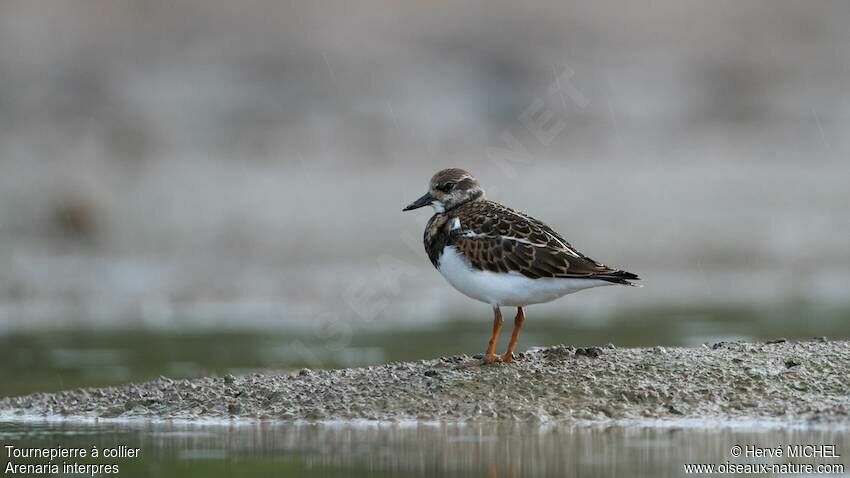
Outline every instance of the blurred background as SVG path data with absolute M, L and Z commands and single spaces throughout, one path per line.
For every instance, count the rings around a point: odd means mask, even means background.
M 490 309 L 455 292 L 431 266 L 420 243 L 428 212 L 401 213 L 401 208 L 424 192 L 431 174 L 444 167 L 465 167 L 479 178 L 491 198 L 528 212 L 550 224 L 589 256 L 642 275 L 644 289 L 602 288 L 531 308 L 520 348 L 555 343 L 637 345 L 710 343 L 721 340 L 850 336 L 850 195 L 848 166 L 850 107 L 850 9 L 844 1 L 703 2 L 666 0 L 649 4 L 573 2 L 301 2 L 261 0 L 74 0 L 51 2 L 0 2 L 0 346 L 0 395 L 149 378 L 309 366 L 328 367 L 481 352 L 490 326 Z

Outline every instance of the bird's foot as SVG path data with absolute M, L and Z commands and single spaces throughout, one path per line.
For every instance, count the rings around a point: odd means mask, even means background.
M 495 354 L 488 354 L 483 357 L 482 361 L 482 365 L 486 365 L 501 361 L 502 359 L 501 357 Z
M 503 361 L 503 358 L 501 356 L 494 354 L 488 354 L 477 360 L 460 365 L 458 368 L 466 368 L 482 366 L 488 365 L 499 362 Z
M 500 359 L 502 362 L 509 363 L 513 362 L 514 358 L 514 354 L 512 352 L 508 352 L 501 356 Z

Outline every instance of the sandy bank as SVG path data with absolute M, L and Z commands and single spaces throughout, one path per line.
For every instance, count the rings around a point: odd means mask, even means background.
M 723 343 L 692 348 L 625 348 L 577 349 L 566 346 L 546 347 L 522 354 L 514 363 L 459 369 L 458 364 L 472 359 L 468 357 L 451 357 L 407 363 L 393 363 L 365 368 L 322 371 L 303 370 L 291 375 L 258 374 L 179 380 L 163 378 L 150 382 L 110 388 L 77 390 L 0 399 L 1 416 L 61 415 L 83 417 L 214 418 L 238 417 L 295 420 L 377 419 L 382 420 L 460 420 L 482 418 L 501 418 L 513 420 L 597 420 L 643 418 L 780 418 L 811 421 L 847 421 L 850 417 L 850 342 L 815 341 L 797 343 Z

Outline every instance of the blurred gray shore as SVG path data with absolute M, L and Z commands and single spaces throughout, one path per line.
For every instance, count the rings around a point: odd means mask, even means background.
M 303 370 L 289 375 L 269 374 L 214 377 L 175 381 L 164 377 L 151 382 L 104 389 L 87 389 L 0 399 L 0 418 L 7 420 L 102 418 L 141 419 L 217 419 L 240 418 L 283 420 L 471 420 L 480 419 L 586 421 L 677 419 L 781 420 L 785 422 L 833 423 L 850 421 L 850 398 L 847 394 L 850 371 L 850 342 L 809 341 L 792 343 L 782 340 L 771 343 L 720 343 L 693 348 L 578 348 L 563 346 L 542 348 L 521 354 L 514 363 L 468 368 L 457 367 L 473 358 L 462 356 L 363 368 L 332 370 Z
M 850 42 L 849 11 L 842 2 L 756 1 L 663 1 L 646 4 L 567 1 L 431 3 L 333 2 L 250 0 L 235 5 L 225 0 L 69 2 L 0 1 L 0 334 L 67 329 L 266 329 L 353 317 L 386 328 L 444 317 L 488 317 L 445 284 L 428 262 L 420 243 L 427 212 L 401 213 L 401 208 L 423 192 L 430 175 L 442 167 L 466 167 L 480 179 L 490 197 L 544 220 L 590 257 L 640 274 L 647 287 L 639 291 L 589 291 L 539 308 L 538 315 L 596 318 L 635 308 L 734 305 L 775 308 L 798 302 L 845 308 L 850 296 L 850 193 L 847 167 L 850 69 L 844 46 Z M 528 127 L 541 117 L 550 118 L 543 129 Z

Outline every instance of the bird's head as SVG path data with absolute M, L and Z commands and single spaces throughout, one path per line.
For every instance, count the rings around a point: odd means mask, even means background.
M 438 171 L 431 179 L 428 192 L 412 203 L 405 207 L 402 211 L 407 211 L 431 205 L 437 214 L 442 213 L 464 203 L 479 199 L 484 197 L 484 191 L 474 177 L 468 171 L 457 168 L 451 168 Z

